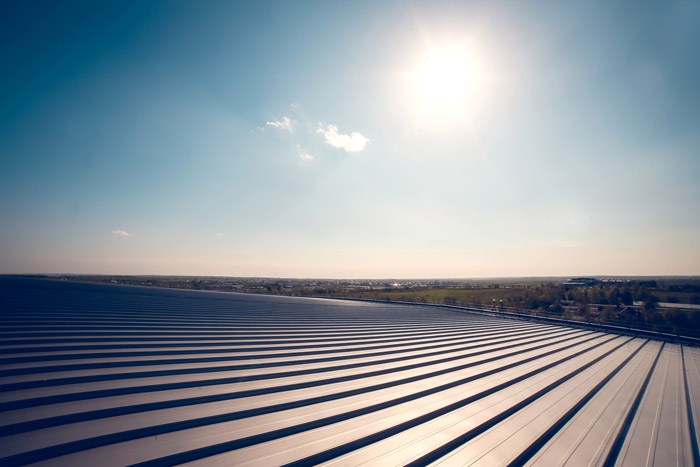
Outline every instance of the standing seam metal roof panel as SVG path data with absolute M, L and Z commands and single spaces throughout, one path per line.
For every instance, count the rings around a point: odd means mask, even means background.
M 430 307 L 96 285 L 2 277 L 0 287 L 0 465 L 44 464 L 57 465 L 174 465 L 184 463 L 207 465 L 582 465 L 693 465 L 699 463 L 697 429 L 700 418 L 700 351 L 695 347 L 582 329 Z

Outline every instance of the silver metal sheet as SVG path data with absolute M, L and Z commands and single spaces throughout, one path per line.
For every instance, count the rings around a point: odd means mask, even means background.
M 0 277 L 0 465 L 124 465 L 133 463 L 224 465 L 332 464 L 337 465 L 507 465 L 511 463 L 535 465 L 693 465 L 697 460 L 697 427 L 700 420 L 700 349 L 677 344 L 432 307 L 77 284 Z

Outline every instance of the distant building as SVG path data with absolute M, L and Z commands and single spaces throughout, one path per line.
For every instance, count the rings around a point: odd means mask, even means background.
M 594 278 L 589 278 L 582 277 L 578 278 L 572 278 L 565 282 L 564 285 L 571 286 L 583 286 L 588 287 L 596 285 L 598 282 L 598 280 Z
M 688 311 L 700 311 L 700 304 L 677 303 L 663 302 L 659 302 L 655 304 L 657 308 L 666 309 L 678 309 Z M 644 302 L 640 301 L 634 301 L 633 304 L 634 306 L 639 307 L 643 306 Z

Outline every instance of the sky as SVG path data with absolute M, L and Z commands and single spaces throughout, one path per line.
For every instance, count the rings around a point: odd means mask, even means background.
M 607 2 L 481 1 L 234 2 L 230 1 L 49 1 L 1 2 L 0 17 L 0 273 L 158 274 L 338 278 L 445 278 L 583 275 L 699 275 L 700 263 L 700 1 Z

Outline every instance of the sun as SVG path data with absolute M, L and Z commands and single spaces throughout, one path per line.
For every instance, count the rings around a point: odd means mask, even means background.
M 472 76 L 469 63 L 465 54 L 460 51 L 440 50 L 429 54 L 422 63 L 416 74 L 416 81 L 417 90 L 421 95 L 427 105 L 442 107 L 447 107 L 463 103 L 468 93 Z
M 454 120 L 465 114 L 474 100 L 480 79 L 479 71 L 473 56 L 464 47 L 432 47 L 416 63 L 411 74 L 412 102 L 413 111 L 423 120 L 438 125 L 447 120 Z

